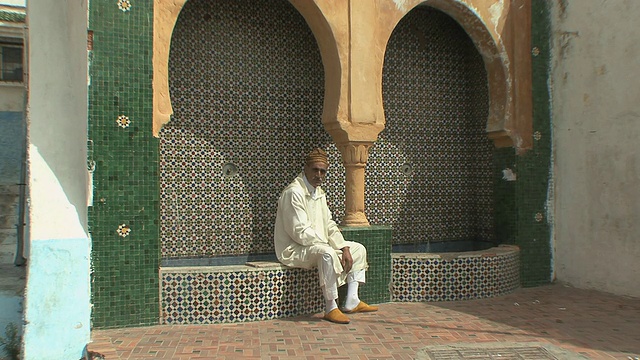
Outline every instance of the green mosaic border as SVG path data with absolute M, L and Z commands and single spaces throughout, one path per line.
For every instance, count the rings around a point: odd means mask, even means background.
M 494 180 L 493 193 L 494 224 L 495 240 L 496 244 L 504 244 L 515 245 L 517 237 L 517 215 L 516 192 L 517 181 L 506 181 L 503 177 L 503 170 L 510 169 L 518 174 L 515 149 L 510 147 L 508 148 L 498 148 L 494 150 L 493 155 Z
M 524 154 L 517 157 L 517 173 L 518 177 L 516 189 L 517 217 L 517 225 L 516 244 L 521 248 L 521 277 L 522 285 L 526 287 L 536 286 L 550 283 L 552 274 L 551 228 L 550 221 L 547 216 L 549 210 L 547 206 L 548 194 L 551 178 L 551 152 L 552 130 L 551 126 L 549 81 L 550 73 L 550 12 L 547 2 L 536 1 L 532 3 L 532 78 L 533 110 L 533 132 L 540 135 L 534 137 L 533 148 Z
M 153 2 L 133 1 L 127 12 L 120 9 L 117 1 L 92 1 L 89 11 L 89 30 L 93 32 L 93 48 L 90 52 L 89 119 L 89 161 L 95 164 L 93 181 L 94 193 L 93 206 L 89 206 L 89 223 L 92 240 L 92 323 L 94 328 L 104 328 L 159 324 L 159 264 L 158 217 L 159 211 L 158 140 L 152 136 L 152 70 Z M 117 119 L 122 115 L 127 116 L 130 122 L 129 126 L 119 126 Z M 131 231 L 125 236 L 119 234 L 118 229 L 122 225 Z
M 369 265 L 366 275 L 366 283 L 360 290 L 359 297 L 364 301 L 373 304 L 391 302 L 391 297 L 390 288 L 392 271 L 391 266 L 392 262 L 391 258 L 392 240 L 392 227 L 388 226 L 372 226 L 368 227 L 344 227 L 340 229 L 345 239 L 363 244 L 367 250 L 367 261 Z M 341 300 L 346 294 L 346 286 L 339 288 L 339 293 Z

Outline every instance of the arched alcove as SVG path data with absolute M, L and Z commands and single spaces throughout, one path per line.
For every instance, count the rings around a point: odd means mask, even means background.
M 318 44 L 304 19 L 288 1 L 189 0 L 183 7 L 173 30 L 168 65 L 168 77 L 173 117 L 160 131 L 160 232 L 163 258 L 209 257 L 227 255 L 273 253 L 273 227 L 279 193 L 302 169 L 303 155 L 317 145 L 326 148 L 333 164 L 339 163 L 339 153 L 321 124 L 324 88 L 324 73 Z M 327 190 L 343 186 L 339 166 L 334 166 Z M 344 192 L 336 189 L 335 196 Z
M 513 75 L 509 68 L 514 65 L 510 63 L 508 51 L 506 46 L 504 33 L 499 33 L 498 29 L 508 29 L 509 23 L 506 17 L 499 23 L 493 23 L 495 30 L 502 39 L 498 43 L 489 31 L 487 22 L 481 18 L 468 6 L 463 3 L 447 0 L 427 0 L 423 4 L 443 12 L 455 20 L 468 35 L 483 59 L 488 87 L 489 107 L 485 128 L 488 136 L 494 140 L 495 145 L 499 147 L 511 146 L 518 143 L 510 137 L 518 135 L 512 132 L 514 111 L 514 96 L 515 92 Z
M 477 241 L 494 242 L 493 193 L 494 182 L 493 161 L 494 146 L 486 133 L 487 119 L 490 111 L 489 88 L 483 57 L 467 33 L 454 18 L 432 7 L 421 6 L 413 9 L 398 23 L 387 44 L 383 73 L 383 97 L 386 122 L 385 129 L 370 152 L 367 170 L 366 193 L 368 216 L 373 223 L 393 224 L 394 232 L 393 243 L 400 244 L 451 241 Z

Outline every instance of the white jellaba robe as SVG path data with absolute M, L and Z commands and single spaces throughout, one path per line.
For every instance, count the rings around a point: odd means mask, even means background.
M 366 249 L 360 243 L 345 241 L 337 225 L 332 219 L 331 214 L 328 208 L 324 191 L 319 186 L 315 190 L 315 197 L 311 194 L 305 183 L 304 175 L 302 172 L 291 184 L 286 187 L 279 198 L 274 235 L 275 252 L 280 262 L 286 266 L 310 269 L 318 266 L 319 257 L 324 253 L 330 253 L 333 260 L 333 266 L 339 286 L 343 285 L 347 276 L 342 267 L 340 261 L 342 254 L 341 248 L 348 246 L 354 262 L 350 273 L 362 273 L 362 278 L 357 280 L 364 283 L 364 271 L 367 267 L 366 256 Z M 320 273 L 320 284 L 324 286 L 323 277 Z

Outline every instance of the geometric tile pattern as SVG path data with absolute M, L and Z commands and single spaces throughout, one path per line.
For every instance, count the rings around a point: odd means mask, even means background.
M 499 296 L 511 292 L 520 286 L 519 276 L 520 272 L 519 252 L 516 246 L 504 245 L 479 252 L 430 254 L 426 253 L 413 254 L 401 253 L 392 254 L 392 286 L 391 297 L 393 302 L 401 302 L 448 301 L 478 299 Z
M 387 45 L 383 73 L 383 95 L 386 125 L 372 149 L 367 163 L 366 206 L 369 220 L 374 223 L 391 225 L 394 229 L 394 244 L 419 243 L 446 241 L 494 241 L 493 196 L 494 189 L 493 162 L 494 145 L 486 135 L 489 102 L 486 73 L 483 60 L 465 31 L 448 15 L 431 8 L 416 8 L 405 16 L 396 27 Z
M 279 193 L 302 171 L 303 156 L 315 147 L 326 148 L 332 165 L 325 188 L 333 197 L 328 200 L 332 209 L 339 209 L 344 202 L 344 172 L 338 151 L 321 123 L 324 89 L 324 75 L 322 62 L 316 41 L 304 19 L 288 1 L 212 1 L 194 0 L 186 3 L 177 20 L 173 34 L 169 62 L 169 84 L 174 113 L 171 120 L 160 132 L 160 221 L 161 253 L 163 258 L 188 257 L 273 253 L 273 229 Z M 334 184 L 341 184 L 338 190 Z
M 339 223 L 344 215 L 344 173 L 340 154 L 321 124 L 324 88 L 323 67 L 317 44 L 304 19 L 288 1 L 214 1 L 194 0 L 186 3 L 180 14 L 173 32 L 169 62 L 169 82 L 174 115 L 160 133 L 160 225 L 162 258 L 192 258 L 274 252 L 272 238 L 278 194 L 301 171 L 303 154 L 315 146 L 326 148 L 332 164 L 325 188 L 334 217 Z M 482 59 L 467 35 L 453 19 L 441 12 L 419 9 L 406 16 L 397 28 L 388 45 L 383 76 L 383 96 L 387 124 L 378 141 L 371 150 L 367 167 L 365 203 L 368 219 L 373 224 L 394 226 L 393 243 L 470 240 L 493 240 L 493 147 L 485 132 L 488 109 L 487 80 Z M 236 170 L 227 173 L 227 165 Z
M 275 263 L 267 269 L 242 266 L 183 268 L 161 268 L 162 291 L 161 289 L 161 324 L 207 324 L 252 321 L 274 319 L 318 312 L 323 309 L 324 303 L 321 291 L 318 285 L 317 270 L 293 269 Z
M 244 266 L 161 268 L 162 289 L 161 294 L 161 324 L 208 324 L 242 322 L 275 319 L 321 312 L 324 304 L 322 293 L 318 285 L 317 271 L 288 268 L 274 262 L 267 268 L 253 268 Z M 519 256 L 517 246 L 503 246 L 472 254 L 392 254 L 391 296 L 385 297 L 393 302 L 423 302 L 478 299 L 497 296 L 512 292 L 519 286 Z M 368 295 L 361 293 L 363 299 Z M 369 282 L 362 289 L 367 289 Z
M 272 253 L 272 232 L 277 194 L 301 170 L 301 155 L 316 146 L 327 149 L 332 165 L 326 186 L 330 206 L 338 223 L 344 215 L 344 174 L 339 153 L 321 125 L 324 73 L 317 45 L 304 20 L 287 1 L 219 1 L 189 0 L 182 11 L 173 35 L 169 65 L 170 88 L 174 115 L 156 140 L 149 133 L 152 105 L 152 3 L 138 2 L 125 13 L 111 2 L 91 2 L 88 22 L 96 40 L 90 55 L 89 130 L 91 160 L 97 164 L 94 176 L 94 204 L 89 209 L 89 225 L 92 237 L 92 319 L 94 327 L 151 324 L 158 320 L 158 253 L 164 258 Z M 483 130 L 487 115 L 486 75 L 478 53 L 454 21 L 429 9 L 417 9 L 402 20 L 388 46 L 383 77 L 383 98 L 387 125 L 371 151 L 367 168 L 366 209 L 370 223 L 394 226 L 394 244 L 477 239 L 491 240 L 495 235 L 491 218 L 501 202 L 487 182 L 492 155 Z M 532 37 L 540 52 L 533 63 L 534 130 L 541 134 L 528 158 L 519 159 L 517 219 L 518 239 L 523 261 L 522 282 L 529 285 L 549 282 L 550 250 L 548 242 L 548 221 L 532 222 L 535 214 L 544 210 L 547 190 L 551 131 L 548 107 L 548 8 L 534 2 Z M 231 177 L 222 172 L 229 162 L 237 166 L 239 173 Z M 123 222 L 131 233 L 124 239 L 114 230 Z M 113 121 L 125 113 L 128 120 Z M 415 34 L 402 28 L 415 26 Z

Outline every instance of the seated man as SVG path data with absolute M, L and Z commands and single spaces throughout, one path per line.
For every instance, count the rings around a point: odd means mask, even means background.
M 361 301 L 358 296 L 358 283 L 364 283 L 367 264 L 365 247 L 360 243 L 345 241 L 338 227 L 331 217 L 324 191 L 319 187 L 325 179 L 329 164 L 326 153 L 320 149 L 315 149 L 305 159 L 304 171 L 289 185 L 284 190 L 279 199 L 274 233 L 275 251 L 280 262 L 287 266 L 307 269 L 318 268 L 320 285 L 323 291 L 326 302 L 324 319 L 332 322 L 346 324 L 350 319 L 337 307 L 338 287 L 346 283 L 348 284 L 347 293 L 343 308 L 345 313 L 367 312 L 378 311 L 377 307 L 371 306 Z

